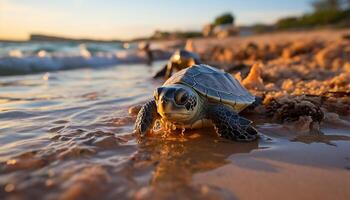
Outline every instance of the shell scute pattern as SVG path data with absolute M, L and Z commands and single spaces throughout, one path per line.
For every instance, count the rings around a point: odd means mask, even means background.
M 239 111 L 248 105 L 254 102 L 255 98 L 234 78 L 229 74 L 214 68 L 207 65 L 195 65 L 191 67 L 174 74 L 174 76 L 167 80 L 164 85 L 180 83 L 190 86 L 198 92 L 210 99 L 228 104 L 232 106 Z

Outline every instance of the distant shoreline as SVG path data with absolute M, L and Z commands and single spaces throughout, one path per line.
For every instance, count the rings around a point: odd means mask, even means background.
M 11 42 L 15 43 L 32 42 L 86 42 L 105 43 L 121 43 L 125 41 L 119 40 L 104 40 L 86 39 L 85 38 L 77 39 L 72 38 L 57 36 L 41 34 L 31 34 L 28 40 L 10 40 L 0 39 L 0 42 Z
M 129 40 L 123 40 L 115 39 L 109 40 L 81 38 L 76 38 L 78 39 L 60 36 L 51 35 L 41 34 L 31 34 L 28 40 L 14 40 L 0 39 L 0 42 L 18 43 L 33 42 L 72 42 L 83 43 L 87 42 L 98 43 L 117 43 L 132 42 L 143 41 L 149 39 L 147 38 L 137 38 Z
M 210 41 L 218 39 L 214 37 L 198 37 L 188 38 L 156 39 L 151 37 L 149 38 L 146 37 L 142 38 L 138 38 L 127 40 L 111 39 L 111 40 L 80 38 L 72 38 L 61 36 L 50 35 L 42 34 L 31 34 L 28 40 L 22 40 L 0 39 L 0 42 L 9 43 L 16 43 L 39 42 L 64 42 L 87 43 L 121 43 L 140 42 L 144 41 L 157 42 L 171 41 L 191 39 L 194 40 L 210 40 Z M 242 35 L 230 36 L 225 39 L 230 38 L 246 38 L 260 36 L 265 35 L 285 33 L 297 33 L 327 31 L 342 31 L 340 30 L 346 31 L 350 29 L 347 27 L 337 28 L 330 26 L 322 26 L 324 27 L 306 28 L 293 28 L 286 30 L 274 30 L 258 33 L 253 33 L 253 31 L 247 27 L 241 27 L 241 29 L 245 31 L 250 33 L 246 35 Z

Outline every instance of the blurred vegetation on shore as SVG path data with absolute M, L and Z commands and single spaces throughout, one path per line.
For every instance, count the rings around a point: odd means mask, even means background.
M 176 31 L 172 32 L 166 31 L 162 31 L 156 30 L 152 36 L 151 35 L 150 39 L 183 39 L 199 37 L 206 36 L 203 32 L 204 31 Z M 212 23 L 209 24 L 212 28 L 216 26 L 227 25 L 234 25 L 235 18 L 234 17 L 231 13 L 224 13 L 224 14 L 217 16 Z
M 275 25 L 277 30 L 289 29 L 294 28 L 310 28 L 324 26 L 328 26 L 330 25 L 334 27 L 350 27 L 350 0 L 319 0 L 312 3 L 313 9 L 313 13 L 308 13 L 298 17 L 290 17 L 279 19 Z
M 234 24 L 235 20 L 234 16 L 230 13 L 225 13 L 215 18 L 213 25 L 217 26 L 229 24 Z
M 326 27 L 329 28 L 345 28 L 350 27 L 350 0 L 315 0 L 310 4 L 313 8 L 312 12 L 304 14 L 300 16 L 292 16 L 280 19 L 275 24 L 256 24 L 249 26 L 235 26 L 235 19 L 234 15 L 228 12 L 218 16 L 210 23 L 205 25 L 202 32 L 191 31 L 187 32 L 168 32 L 156 31 L 150 39 L 171 39 L 178 38 L 182 39 L 205 36 L 206 37 L 218 37 L 219 34 L 215 33 L 215 27 L 222 29 L 221 32 L 225 31 L 228 32 L 225 36 L 236 35 L 247 35 L 263 33 L 285 30 L 301 30 Z M 232 28 L 234 26 L 237 28 Z
M 168 31 L 164 31 L 156 30 L 152 36 L 148 39 L 154 39 L 152 40 L 161 39 L 184 39 L 188 38 L 201 37 L 202 35 L 203 34 L 199 31 L 176 31 L 172 32 Z
M 261 23 L 247 26 L 237 26 L 235 23 L 235 17 L 231 12 L 226 12 L 219 15 L 207 24 L 203 24 L 203 30 L 185 30 L 179 31 L 155 30 L 152 35 L 126 40 L 115 39 L 113 40 L 105 40 L 79 39 L 48 35 L 37 33 L 39 34 L 31 34 L 29 41 L 40 42 L 50 41 L 59 42 L 63 41 L 74 42 L 100 42 L 104 43 L 113 42 L 136 42 L 148 40 L 161 40 L 184 39 L 202 37 L 212 37 L 221 38 L 238 35 L 242 36 L 288 30 L 304 30 L 318 28 L 350 28 L 350 0 L 314 0 L 310 5 L 314 8 L 310 13 L 306 13 L 300 16 L 291 16 L 283 18 L 272 24 L 265 24 Z M 0 40 L 0 42 L 28 42 L 24 41 Z

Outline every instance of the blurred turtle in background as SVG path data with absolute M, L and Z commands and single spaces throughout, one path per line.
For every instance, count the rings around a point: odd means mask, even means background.
M 145 52 L 146 56 L 146 59 L 147 65 L 152 65 L 154 59 L 153 57 L 153 53 L 150 47 L 150 42 L 145 41 L 147 42 L 143 42 L 138 45 L 139 50 Z
M 166 66 L 165 66 L 159 71 L 155 74 L 153 78 L 156 78 L 163 77 L 167 79 L 172 76 L 173 71 L 179 71 L 181 70 L 189 67 L 196 64 L 201 64 L 200 58 L 199 57 L 196 53 L 184 50 L 185 49 L 178 49 L 180 50 L 176 50 L 169 60 L 169 61 Z

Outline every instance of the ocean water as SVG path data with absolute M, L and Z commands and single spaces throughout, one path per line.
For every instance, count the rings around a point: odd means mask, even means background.
M 27 199 L 36 198 L 48 198 L 58 191 L 45 195 L 38 191 L 46 188 L 46 180 L 37 181 L 30 178 L 39 172 L 38 178 L 53 173 L 61 177 L 68 171 L 73 170 L 71 176 L 86 168 L 95 167 L 93 163 L 114 166 L 116 170 L 129 160 L 138 149 L 136 141 L 132 135 L 133 123 L 134 119 L 128 115 L 128 107 L 141 102 L 150 97 L 154 88 L 161 83 L 149 79 L 156 68 L 138 64 L 130 65 L 117 65 L 102 69 L 90 68 L 40 73 L 28 75 L 4 76 L 0 77 L 0 164 L 0 198 L 7 196 L 6 192 L 13 184 L 18 192 L 11 193 L 16 197 Z M 163 62 L 154 64 L 161 66 Z M 123 180 L 118 177 L 116 181 Z M 58 193 L 53 199 L 59 197 Z M 58 187 L 66 187 L 62 185 Z
M 140 104 L 151 98 L 154 89 L 162 84 L 163 80 L 152 80 L 152 75 L 167 61 L 159 61 L 150 66 L 144 64 L 114 63 L 102 68 L 95 66 L 64 70 L 53 70 L 45 65 L 43 72 L 37 71 L 33 74 L 4 76 L 0 76 L 0 199 L 167 199 L 347 199 L 350 195 L 350 140 L 349 125 L 322 124 L 323 135 L 312 135 L 288 130 L 283 125 L 271 123 L 251 116 L 246 116 L 253 120 L 261 135 L 260 140 L 249 143 L 239 143 L 218 138 L 213 129 L 186 131 L 184 135 L 175 132 L 166 137 L 155 135 L 140 141 L 132 134 L 135 116 L 128 113 L 129 107 Z M 18 59 L 31 59 L 33 50 L 26 52 L 24 46 Z M 80 47 L 72 47 L 68 57 L 79 51 Z M 55 52 L 60 54 L 66 50 L 52 52 L 50 59 L 57 58 Z M 13 62 L 8 67 L 23 69 Z M 4 59 L 9 59 L 9 55 L 3 57 L 0 63 L 4 64 Z M 35 59 L 42 59 L 36 54 Z M 0 64 L 2 71 L 5 66 Z
M 145 52 L 139 51 L 137 43 L 129 43 L 125 44 L 119 43 L 88 43 L 66 42 L 26 42 L 20 43 L 0 42 L 0 75 L 10 75 L 25 74 L 41 72 L 73 69 L 80 68 L 98 68 L 112 65 L 130 63 L 143 63 L 147 60 Z M 170 55 L 164 52 L 163 53 L 154 55 L 155 59 L 165 59 Z

